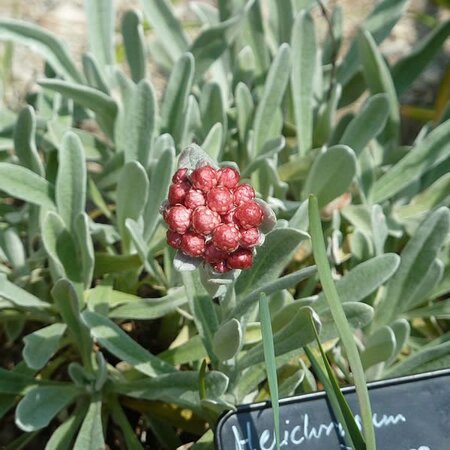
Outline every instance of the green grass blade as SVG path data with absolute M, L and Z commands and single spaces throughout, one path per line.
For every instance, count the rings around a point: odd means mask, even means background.
M 352 331 L 349 325 L 332 278 L 326 252 L 320 219 L 318 203 L 316 196 L 310 195 L 308 206 L 313 252 L 322 286 L 328 301 L 329 306 L 343 345 L 346 351 L 351 369 L 353 374 L 362 420 L 365 438 L 367 445 L 367 450 L 376 450 L 375 435 L 372 420 L 372 414 L 369 396 L 363 369 Z
M 333 410 L 340 422 L 346 428 L 346 433 L 350 438 L 356 449 L 365 449 L 366 445 L 360 430 L 351 410 L 344 396 L 339 387 L 337 380 L 324 351 L 320 343 L 319 337 L 313 321 L 312 322 L 315 332 L 317 344 L 325 367 L 326 373 L 324 373 L 321 367 L 318 363 L 313 353 L 305 346 L 305 352 L 313 365 L 320 380 L 323 384 L 332 405 Z
M 273 338 L 268 300 L 267 296 L 265 294 L 261 294 L 259 302 L 260 319 L 261 323 L 261 329 L 265 360 L 272 407 L 277 450 L 280 448 L 280 414 L 279 409 L 278 386 L 276 365 Z

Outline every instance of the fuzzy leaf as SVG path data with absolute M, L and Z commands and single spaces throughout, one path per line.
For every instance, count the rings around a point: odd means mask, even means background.
M 398 255 L 391 253 L 387 253 L 370 259 L 358 265 L 344 275 L 341 279 L 336 282 L 336 288 L 340 299 L 344 302 L 358 302 L 363 300 L 382 285 L 394 275 L 400 264 L 400 259 Z M 318 297 L 318 300 L 314 303 L 314 307 L 317 311 L 321 311 L 326 304 L 325 294 L 321 292 Z
M 117 357 L 131 364 L 134 368 L 150 377 L 154 377 L 158 375 L 175 371 L 175 369 L 149 352 L 138 344 L 117 325 L 105 317 L 91 311 L 85 310 L 81 315 L 83 321 L 89 329 L 92 336 L 102 346 Z
M 403 14 L 406 6 L 410 0 L 386 0 L 377 3 L 373 10 L 366 18 L 362 24 L 362 28 L 370 32 L 377 44 L 381 43 L 389 34 L 391 30 Z M 343 85 L 350 84 L 360 68 L 358 57 L 358 44 L 356 39 L 352 41 L 349 49 L 338 68 L 337 75 L 337 81 Z
M 80 139 L 74 133 L 68 132 L 64 137 L 58 154 L 59 164 L 56 182 L 56 202 L 58 211 L 66 226 L 70 230 L 74 230 L 75 221 L 79 215 L 84 212 L 85 206 L 86 192 L 87 172 L 84 153 Z
M 450 361 L 450 342 L 445 342 L 434 345 L 430 344 L 392 367 L 384 373 L 385 376 L 392 377 L 402 376 L 435 370 L 448 368 Z
M 42 233 L 42 240 L 46 251 L 53 265 L 57 277 L 64 277 L 69 279 L 75 283 L 79 283 L 82 279 L 82 273 L 73 236 L 65 226 L 62 218 L 56 213 L 50 210 L 45 217 L 44 221 L 44 225 Z
M 79 83 L 83 81 L 82 77 L 78 71 L 73 60 L 61 40 L 46 30 L 33 24 L 18 20 L 8 19 L 0 19 L 0 40 L 10 40 L 27 46 L 34 50 L 43 56 L 57 73 L 64 76 L 67 80 Z
M 117 188 L 117 219 L 119 231 L 122 237 L 124 248 L 128 248 L 129 242 L 125 222 L 127 218 L 137 221 L 143 212 L 148 193 L 149 182 L 146 172 L 140 163 L 136 161 L 130 161 L 123 166 L 120 176 Z
M 155 30 L 155 33 L 158 37 L 161 44 L 169 55 L 172 62 L 178 61 L 183 52 L 187 51 L 188 41 L 180 21 L 178 21 L 173 12 L 169 0 L 141 0 L 146 17 Z
M 86 53 L 82 55 L 83 72 L 86 78 L 89 86 L 102 92 L 109 95 L 109 88 L 105 79 L 105 77 L 100 68 L 98 62 L 91 53 Z
M 441 50 L 444 43 L 450 33 L 450 19 L 434 27 L 430 33 L 426 37 L 419 40 L 417 45 L 404 57 L 399 60 L 392 68 L 392 75 L 398 96 L 400 96 L 417 78 L 423 71 L 431 61 L 437 52 Z
M 356 160 L 354 152 L 348 147 L 343 145 L 338 145 L 329 148 L 317 156 L 308 174 L 303 191 L 303 195 L 306 199 L 307 194 L 314 193 L 317 197 L 321 208 L 342 194 L 347 191 L 356 173 Z
M 115 15 L 114 0 L 85 0 L 85 8 L 87 20 L 88 41 L 91 52 L 104 70 L 109 66 L 113 65 L 115 61 L 114 40 Z
M 243 316 L 250 308 L 254 306 L 259 299 L 260 294 L 264 293 L 269 296 L 270 295 L 295 286 L 301 281 L 315 274 L 316 270 L 315 266 L 307 267 L 274 280 L 263 285 L 245 295 L 238 296 L 238 304 L 229 315 L 236 317 Z
M 129 10 L 124 13 L 121 25 L 126 57 L 133 81 L 137 83 L 146 77 L 146 57 L 145 40 L 142 22 L 143 21 L 139 11 Z
M 369 142 L 381 132 L 385 124 L 389 109 L 389 104 L 386 94 L 381 93 L 372 96 L 367 99 L 359 113 L 351 121 L 345 129 L 343 134 L 339 142 L 352 148 L 356 155 L 359 156 Z
M 22 165 L 36 173 L 37 175 L 44 176 L 44 168 L 36 147 L 35 139 L 36 129 L 36 119 L 34 110 L 31 106 L 27 106 L 19 114 L 15 128 L 14 135 L 14 146 L 15 152 Z
M 194 72 L 194 59 L 191 53 L 186 53 L 178 59 L 171 73 L 164 95 L 160 113 L 161 121 L 161 131 L 170 133 L 174 138 L 177 143 L 180 140 L 185 119 L 188 102 L 188 98 L 192 87 Z
M 315 339 L 315 334 L 312 325 L 312 320 L 314 320 L 318 329 L 320 329 L 320 322 L 312 309 L 308 307 L 304 307 L 299 309 L 289 322 L 279 330 L 274 333 L 273 338 L 275 355 L 280 356 L 293 350 L 301 348 L 311 342 Z M 241 370 L 252 366 L 264 361 L 263 343 L 259 343 L 246 352 L 239 361 L 239 366 Z
M 254 0 L 250 0 L 246 5 L 243 11 L 231 18 L 209 27 L 198 35 L 192 44 L 189 50 L 192 54 L 196 63 L 195 70 L 197 79 L 230 47 L 240 30 L 242 21 L 247 11 L 252 5 Z
M 399 136 L 399 129 L 400 119 L 399 106 L 394 84 L 388 67 L 372 36 L 369 32 L 363 30 L 358 34 L 359 53 L 363 69 L 365 79 L 372 94 L 385 93 L 389 103 L 389 113 L 385 131 L 386 138 L 395 144 Z
M 0 276 L 0 296 L 5 299 L 9 301 L 14 305 L 18 307 L 27 309 L 30 308 L 47 309 L 51 306 L 48 303 L 41 300 L 25 290 L 21 288 L 15 284 L 7 280 L 6 274 L 1 273 Z
M 43 87 L 59 93 L 84 107 L 93 111 L 96 115 L 99 124 L 111 138 L 114 134 L 114 126 L 117 113 L 117 104 L 113 99 L 101 91 L 85 86 L 60 80 L 46 79 L 48 80 L 42 80 L 38 83 Z
M 373 334 L 368 337 L 365 348 L 361 355 L 361 360 L 364 368 L 367 369 L 376 364 L 388 361 L 392 356 L 395 350 L 396 343 L 395 336 L 391 328 L 387 326 L 383 326 L 374 332 Z
M 266 81 L 262 97 L 256 109 L 254 121 L 254 132 L 253 151 L 252 153 L 254 157 L 262 151 L 267 141 L 274 137 L 271 133 L 274 113 L 280 106 L 288 83 L 291 63 L 290 48 L 288 44 L 282 44 L 279 49 L 270 68 Z
M 395 319 L 398 314 L 404 311 L 408 304 L 408 300 L 413 296 L 426 276 L 430 266 L 436 258 L 439 251 L 449 230 L 450 222 L 450 215 L 448 209 L 443 207 L 437 210 L 424 220 L 417 230 L 415 234 L 409 241 L 403 249 L 401 253 L 401 261 L 398 269 L 395 275 L 390 279 L 383 297 L 376 310 L 376 322 L 380 325 L 388 324 Z
M 212 300 L 201 283 L 199 272 L 182 272 L 182 276 L 191 313 L 194 317 L 194 321 L 199 334 L 202 338 L 202 342 L 212 361 L 216 361 L 217 359 L 213 349 L 213 339 L 219 325 L 217 314 Z
M 45 428 L 61 409 L 72 403 L 79 394 L 79 390 L 71 386 L 40 386 L 30 390 L 19 403 L 16 409 L 16 414 L 15 421 L 17 426 L 24 431 L 29 432 Z
M 374 203 L 379 203 L 391 198 L 407 186 L 414 180 L 418 179 L 428 171 L 447 160 L 450 150 L 450 121 L 446 121 L 429 134 L 418 144 L 409 151 L 406 155 L 375 182 L 371 198 Z
M 213 338 L 213 350 L 221 362 L 231 359 L 237 352 L 241 346 L 242 338 L 242 331 L 240 323 L 237 319 L 234 318 L 222 324 L 217 330 Z
M 109 317 L 117 319 L 127 319 L 150 320 L 162 317 L 175 311 L 180 307 L 187 303 L 187 298 L 185 294 L 184 288 L 177 288 L 172 292 L 165 296 L 160 298 L 138 298 L 133 302 L 128 302 L 114 309 L 109 313 Z
M 144 237 L 147 242 L 149 242 L 156 230 L 159 219 L 159 206 L 167 196 L 168 191 L 175 164 L 175 149 L 172 141 L 169 145 L 165 147 L 151 171 L 147 200 L 143 213 L 144 225 Z
M 124 119 L 126 125 L 124 131 L 127 134 L 122 143 L 125 147 L 119 149 L 125 153 L 125 162 L 138 161 L 145 169 L 152 157 L 152 152 L 156 123 L 157 107 L 153 88 L 149 81 L 145 80 L 141 80 L 134 90 L 130 103 L 125 111 L 126 116 Z
M 313 123 L 313 84 L 316 67 L 316 44 L 314 24 L 311 16 L 308 12 L 301 10 L 296 17 L 292 30 L 291 42 L 292 52 L 292 65 L 291 82 L 296 128 L 298 149 L 299 153 L 304 155 L 311 150 L 312 145 Z
M 60 340 L 67 327 L 64 323 L 56 323 L 40 329 L 28 335 L 23 338 L 24 346 L 22 353 L 25 361 L 28 367 L 38 370 L 44 367 L 56 351 L 59 345 Z
M 28 169 L 14 164 L 8 163 L 0 162 L 0 190 L 1 190 L 14 197 L 45 208 L 54 209 L 53 194 L 54 190 L 52 185 L 44 178 L 40 176 Z
M 174 373 L 162 375 L 152 379 L 147 379 L 124 383 L 115 383 L 115 388 L 116 392 L 132 397 L 148 400 L 156 400 L 175 404 L 195 411 L 201 415 L 199 389 L 199 373 L 191 371 L 178 371 Z M 222 372 L 215 371 L 205 373 L 206 394 L 212 394 L 211 398 L 216 398 L 223 394 L 227 387 L 228 379 Z
M 241 295 L 248 294 L 260 288 L 277 279 L 292 257 L 301 242 L 309 237 L 307 234 L 290 228 L 276 229 L 267 235 L 264 244 L 259 248 L 254 260 L 252 268 L 241 273 L 236 283 L 236 294 Z
M 75 220 L 75 232 L 77 245 L 80 252 L 81 265 L 84 285 L 87 288 L 91 286 L 95 263 L 93 240 L 90 235 L 88 217 L 86 213 L 82 212 Z
M 76 432 L 77 432 L 84 417 L 85 417 L 86 409 L 81 408 L 77 412 L 72 415 L 55 430 L 46 445 L 45 450 L 65 450 L 70 447 Z
M 93 400 L 90 405 L 82 424 L 73 448 L 73 450 L 97 450 L 104 449 L 105 445 L 103 431 L 101 410 L 102 408 L 102 404 L 101 400 Z
M 61 279 L 56 282 L 51 292 L 53 298 L 64 323 L 66 324 L 73 340 L 79 349 L 84 362 L 90 361 L 92 349 L 92 342 L 90 338 L 89 331 L 81 321 L 80 316 L 80 301 L 73 285 L 67 279 Z

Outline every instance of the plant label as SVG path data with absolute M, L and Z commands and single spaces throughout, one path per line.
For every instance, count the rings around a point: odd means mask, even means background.
M 374 425 L 378 449 L 387 450 L 448 450 L 450 446 L 450 369 L 372 383 L 368 385 L 371 399 Z M 345 442 L 345 433 L 341 425 L 335 419 L 324 392 L 309 394 L 280 400 L 280 448 L 287 450 L 352 450 Z M 216 429 L 215 442 L 217 450 L 276 450 L 272 411 L 269 402 L 239 406 L 237 410 L 224 414 L 219 421 Z M 358 411 L 355 389 L 351 387 L 342 389 L 353 411 Z M 361 429 L 361 418 L 356 414 L 356 420 Z

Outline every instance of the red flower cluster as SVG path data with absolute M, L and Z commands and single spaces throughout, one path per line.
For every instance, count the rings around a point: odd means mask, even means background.
M 164 219 L 168 225 L 167 240 L 169 245 L 192 257 L 201 257 L 205 262 L 210 264 L 216 272 L 223 273 L 233 269 L 246 269 L 251 267 L 253 262 L 252 248 L 257 246 L 261 240 L 261 234 L 258 228 L 264 218 L 264 212 L 255 200 L 255 190 L 247 183 L 239 184 L 239 173 L 231 167 L 216 169 L 207 164 L 190 172 L 184 168 L 178 170 L 173 177 L 168 196 L 168 203 L 163 212 Z

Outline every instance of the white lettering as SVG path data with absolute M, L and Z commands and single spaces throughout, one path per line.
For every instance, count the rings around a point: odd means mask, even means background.
M 242 439 L 236 426 L 233 425 L 232 428 L 235 440 L 235 450 L 246 450 L 246 445 L 248 441 L 248 439 Z
M 298 425 L 294 427 L 291 432 L 290 437 L 291 442 L 295 445 L 299 445 L 300 444 L 304 441 L 304 437 L 302 435 L 300 438 L 296 438 L 295 435 L 300 432 L 301 432 L 301 427 Z
M 332 421 L 329 425 L 321 424 L 319 426 L 317 430 L 315 427 L 311 427 L 311 428 L 310 432 L 308 429 L 309 425 L 309 418 L 308 414 L 305 414 L 304 423 L 304 435 L 307 440 L 311 440 L 312 438 L 319 439 L 320 439 L 323 431 L 327 437 L 328 436 L 330 435 L 334 428 L 334 424 Z
M 272 450 L 275 448 L 276 444 L 276 439 L 274 434 L 270 447 L 266 447 L 265 445 L 269 440 L 271 435 L 268 429 L 264 430 L 259 440 L 259 442 L 261 450 Z
M 378 421 L 377 417 L 377 413 L 373 414 L 373 423 L 376 428 L 380 428 L 384 426 L 395 425 L 400 422 L 406 422 L 406 419 L 403 415 L 399 414 L 395 415 L 397 416 L 389 415 L 383 415 L 381 419 L 381 420 Z
M 291 428 L 289 419 L 284 421 L 285 428 L 281 431 L 283 439 L 280 443 L 280 447 L 285 447 L 291 444 L 297 446 L 301 445 L 306 440 L 317 440 L 332 435 L 333 431 L 342 437 L 346 436 L 342 424 L 333 422 L 318 424 L 314 426 L 310 423 L 310 416 L 306 414 Z M 274 432 L 269 429 L 264 429 L 260 435 L 257 435 L 251 421 L 247 421 L 245 425 L 245 432 L 244 436 L 240 434 L 240 429 L 233 424 L 232 429 L 235 443 L 234 450 L 274 450 L 276 446 L 276 437 Z M 378 429 L 389 426 L 394 426 L 407 421 L 405 416 L 401 414 L 392 415 L 384 414 L 380 416 L 375 412 L 372 417 L 373 426 Z M 355 415 L 355 421 L 359 429 L 362 430 L 362 421 L 360 415 Z M 422 446 L 417 450 L 431 450 L 425 446 Z M 258 448 L 258 449 L 253 446 L 254 442 Z

